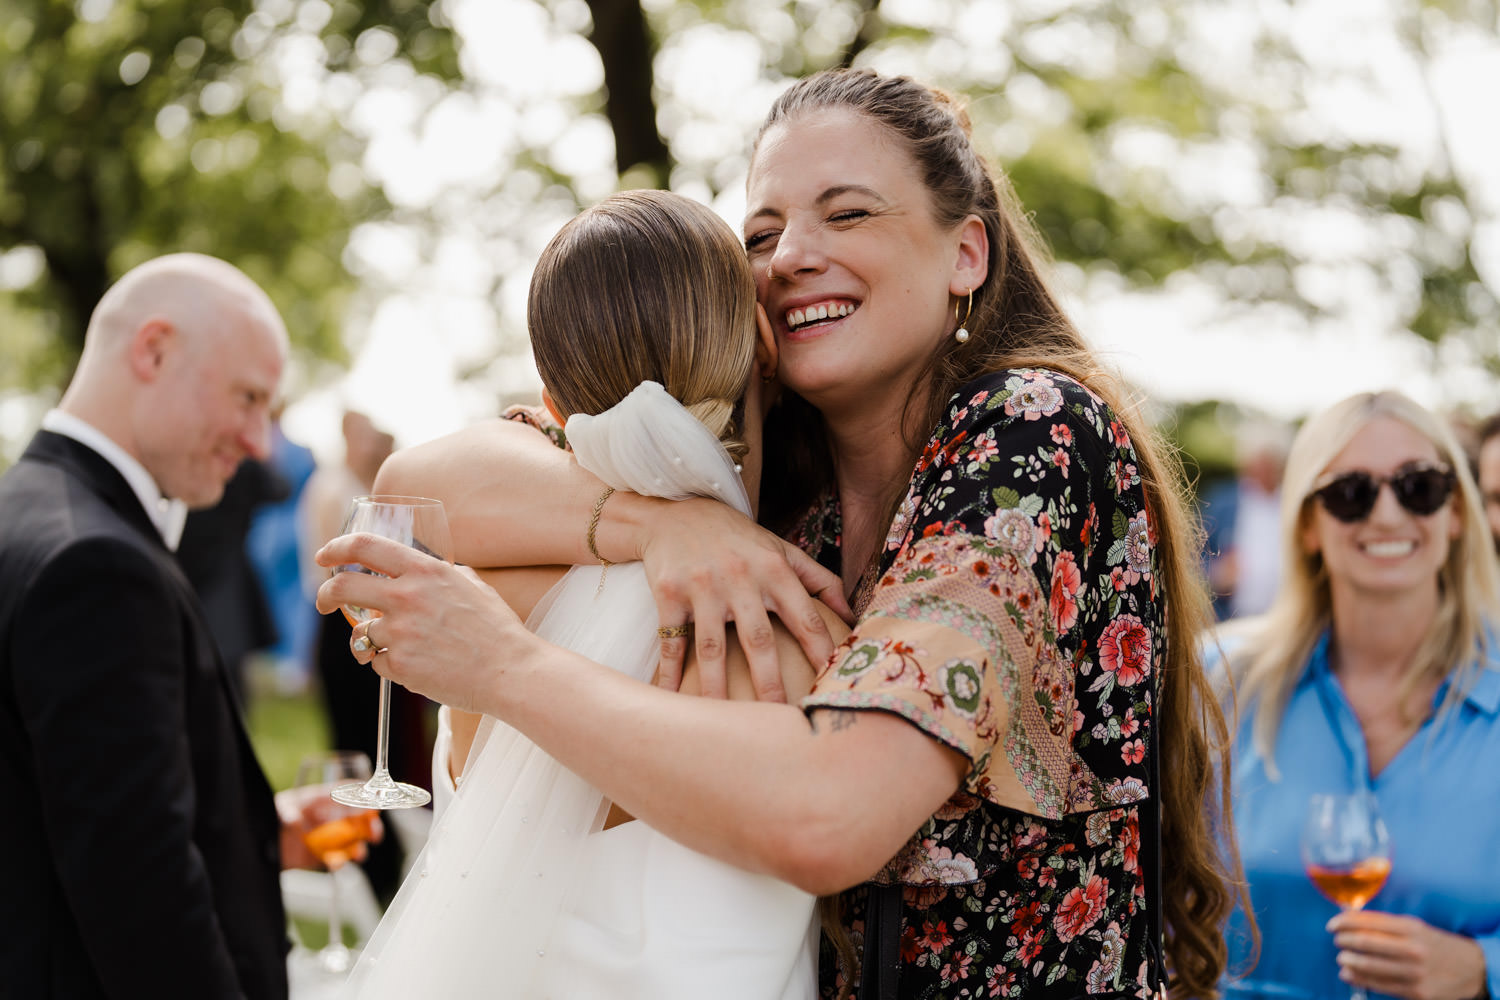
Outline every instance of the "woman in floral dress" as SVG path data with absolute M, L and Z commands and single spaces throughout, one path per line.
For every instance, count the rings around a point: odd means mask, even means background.
M 534 431 L 492 425 L 401 455 L 382 472 L 381 488 L 434 492 L 491 541 L 459 556 L 475 564 L 645 560 L 665 628 L 692 621 L 701 669 L 722 659 L 726 618 L 754 661 L 768 637 L 767 606 L 801 634 L 812 632 L 798 598 L 836 575 L 856 621 L 798 708 L 776 703 L 774 680 L 755 704 L 683 697 L 620 679 L 525 632 L 502 602 L 451 571 L 367 536 L 335 540 L 319 559 L 364 562 L 396 579 L 342 573 L 320 592 L 323 607 L 349 601 L 380 609 L 378 671 L 442 701 L 509 721 L 640 819 L 695 849 L 837 899 L 821 971 L 826 997 L 1150 996 L 1168 976 L 1177 995 L 1211 996 L 1225 960 L 1221 927 L 1235 894 L 1226 777 L 1213 761 L 1225 728 L 1197 656 L 1195 634 L 1208 615 L 1172 462 L 1095 361 L 1044 284 L 1021 215 L 973 150 L 961 108 L 913 80 L 837 70 L 800 81 L 777 101 L 759 138 L 750 174 L 746 245 L 779 350 L 781 401 L 770 413 L 761 518 L 801 549 L 795 556 L 745 519 L 698 500 L 669 504 L 618 492 L 600 507 L 598 483 L 561 457 L 544 457 Z M 688 643 L 667 638 L 664 686 Z

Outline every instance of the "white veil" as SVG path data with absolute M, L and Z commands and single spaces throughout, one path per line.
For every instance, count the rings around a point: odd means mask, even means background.
M 584 838 L 601 828 L 607 807 L 602 795 L 508 725 L 485 718 L 469 757 L 463 781 L 349 978 L 342 996 L 365 998 L 428 996 L 536 998 L 547 946 L 559 918 L 574 896 Z M 718 440 L 657 383 L 644 382 L 618 404 L 599 416 L 575 415 L 566 424 L 567 437 L 580 464 L 616 488 L 674 500 L 696 495 L 716 498 L 749 514 L 748 498 L 731 459 Z M 527 626 L 541 636 L 647 683 L 657 663 L 656 607 L 638 562 L 610 567 L 601 590 L 600 567 L 574 567 L 534 610 Z

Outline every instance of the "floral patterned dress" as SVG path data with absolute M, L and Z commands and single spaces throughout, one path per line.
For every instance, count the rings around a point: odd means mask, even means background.
M 894 712 L 972 762 L 962 786 L 873 881 L 903 885 L 900 994 L 904 998 L 1148 996 L 1140 812 L 1149 795 L 1146 753 L 1164 644 L 1163 613 L 1153 578 L 1153 536 L 1130 438 L 1104 402 L 1069 376 L 1042 370 L 1006 370 L 979 378 L 956 393 L 918 462 L 879 561 L 855 596 L 859 622 L 818 678 L 803 707 Z M 840 509 L 831 495 L 809 512 L 792 539 L 837 572 Z M 842 921 L 856 947 L 862 942 L 868 886 L 842 894 Z M 821 994 L 832 999 L 847 981 L 858 991 L 858 969 L 844 969 L 825 942 Z

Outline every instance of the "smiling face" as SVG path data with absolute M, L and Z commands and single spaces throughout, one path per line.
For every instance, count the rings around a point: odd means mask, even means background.
M 1321 553 L 1334 593 L 1388 597 L 1405 594 L 1436 595 L 1438 586 L 1438 574 L 1447 559 L 1450 545 L 1463 531 L 1456 495 L 1430 516 L 1413 514 L 1401 505 L 1389 485 L 1383 486 L 1368 517 L 1350 524 L 1335 519 L 1316 499 L 1307 505 L 1301 532 L 1302 546 L 1307 553 Z M 1319 478 L 1323 483 L 1344 472 L 1365 471 L 1378 479 L 1410 466 L 1447 466 L 1437 447 L 1417 429 L 1393 417 L 1377 416 L 1362 427 L 1328 465 Z
M 245 457 L 265 458 L 269 451 L 270 410 L 285 359 L 284 334 L 257 311 L 228 300 L 196 317 L 207 323 L 207 329 L 173 331 L 173 343 L 159 376 L 142 399 L 139 439 L 142 461 L 166 496 L 179 498 L 193 508 L 212 506 L 221 499 L 224 487 Z
M 887 407 L 910 396 L 919 373 L 955 326 L 953 299 L 983 281 L 986 258 L 982 224 L 974 217 L 950 229 L 938 225 L 915 161 L 886 127 L 845 107 L 808 111 L 770 127 L 761 138 L 749 178 L 745 238 L 759 297 L 768 312 L 780 351 L 780 380 L 836 420 L 840 411 Z

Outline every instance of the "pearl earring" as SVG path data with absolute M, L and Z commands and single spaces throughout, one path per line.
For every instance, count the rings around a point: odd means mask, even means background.
M 955 301 L 955 318 L 959 325 L 954 335 L 956 341 L 960 344 L 967 343 L 971 335 L 965 326 L 972 309 L 973 288 L 968 291 L 968 306 L 961 320 L 958 316 L 958 303 Z

